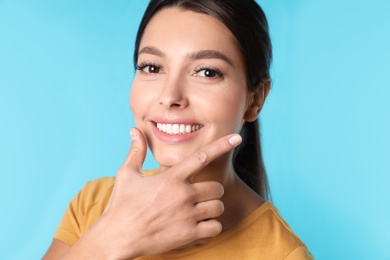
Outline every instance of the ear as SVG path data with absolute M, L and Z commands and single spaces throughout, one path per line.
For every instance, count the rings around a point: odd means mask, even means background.
M 256 120 L 264 104 L 266 98 L 270 90 L 270 88 L 271 84 L 270 79 L 266 78 L 261 80 L 260 85 L 256 91 L 254 92 L 249 93 L 248 98 L 248 106 L 246 111 L 244 115 L 244 120 L 247 122 L 251 122 Z

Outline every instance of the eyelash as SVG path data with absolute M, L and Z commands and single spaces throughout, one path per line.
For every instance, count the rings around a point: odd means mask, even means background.
M 153 63 L 142 63 L 138 65 L 136 65 L 136 69 L 140 71 L 143 71 L 145 68 L 150 67 L 150 68 L 153 67 L 157 70 L 156 72 L 152 72 L 148 71 L 148 73 L 157 73 L 161 70 L 161 66 L 158 65 Z
M 195 70 L 195 73 L 198 73 L 202 71 L 208 71 L 214 74 L 215 74 L 215 76 L 209 77 L 205 76 L 205 77 L 210 78 L 219 77 L 223 77 L 223 74 L 219 69 L 207 67 L 200 67 Z
M 208 71 L 210 72 L 215 75 L 210 77 L 205 76 L 206 78 L 223 77 L 223 74 L 219 69 L 203 66 L 196 69 L 195 70 L 195 74 L 197 74 L 202 71 Z M 153 67 L 156 71 L 153 72 L 149 71 L 146 73 L 151 73 L 151 74 L 155 73 L 159 73 L 162 67 L 154 63 L 145 62 L 138 65 L 136 65 L 136 69 L 140 71 L 143 71 L 145 68 L 150 67 L 149 69 Z

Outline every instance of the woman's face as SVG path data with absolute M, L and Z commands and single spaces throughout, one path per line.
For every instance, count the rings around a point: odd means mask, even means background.
M 245 114 L 253 96 L 247 89 L 246 72 L 244 63 L 233 35 L 221 22 L 211 16 L 175 8 L 168 8 L 160 11 L 152 18 L 146 28 L 140 44 L 136 75 L 131 89 L 130 102 L 136 125 L 144 134 L 157 162 L 163 167 L 169 167 L 176 164 L 198 149 L 227 134 L 239 132 L 244 122 Z

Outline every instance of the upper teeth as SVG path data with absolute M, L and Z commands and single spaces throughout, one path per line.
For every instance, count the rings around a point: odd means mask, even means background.
M 203 126 L 201 125 L 195 125 L 175 124 L 169 124 L 157 123 L 157 128 L 161 131 L 165 133 L 174 135 L 177 134 L 187 134 L 198 130 Z

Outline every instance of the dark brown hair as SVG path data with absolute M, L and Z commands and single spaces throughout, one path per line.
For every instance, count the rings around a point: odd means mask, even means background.
M 270 78 L 269 72 L 272 56 L 272 48 L 268 30 L 268 24 L 264 13 L 258 4 L 253 0 L 151 0 L 147 8 L 140 24 L 135 44 L 134 59 L 135 66 L 137 64 L 139 47 L 145 29 L 150 20 L 159 10 L 169 7 L 175 7 L 196 12 L 210 15 L 214 17 L 224 24 L 232 33 L 236 39 L 246 66 L 248 86 L 249 90 L 254 92 L 259 90 L 259 88 L 264 87 L 264 82 Z M 266 173 L 262 157 L 260 138 L 259 125 L 257 118 L 254 122 L 245 122 L 240 134 L 244 137 L 241 145 L 235 149 L 233 157 L 233 165 L 236 172 L 243 181 L 256 192 L 265 199 L 269 199 L 270 195 L 269 187 Z

